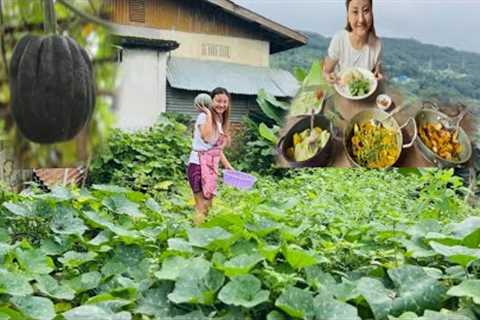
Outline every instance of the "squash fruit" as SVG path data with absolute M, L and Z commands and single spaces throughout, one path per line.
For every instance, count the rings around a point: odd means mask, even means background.
M 11 110 L 13 118 L 22 134 L 28 139 L 34 142 L 47 144 L 66 141 L 72 139 L 85 125 L 91 117 L 94 109 L 96 95 L 94 71 L 90 60 L 85 50 L 74 40 L 67 36 L 52 35 L 42 36 L 27 35 L 19 41 L 14 50 L 11 61 L 10 68 Z

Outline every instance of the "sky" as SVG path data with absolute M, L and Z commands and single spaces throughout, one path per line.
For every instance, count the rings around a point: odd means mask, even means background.
M 480 0 L 374 0 L 374 11 L 376 32 L 380 36 L 398 38 L 413 38 L 425 43 L 447 46 L 460 50 L 480 53 Z M 232 0 L 236 3 L 281 24 L 297 30 L 312 31 L 327 36 L 331 36 L 345 25 L 346 19 L 345 0 Z

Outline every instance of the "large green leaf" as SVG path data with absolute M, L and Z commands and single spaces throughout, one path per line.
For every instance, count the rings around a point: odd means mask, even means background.
M 468 247 L 473 248 L 477 248 L 480 244 L 480 217 L 469 217 L 462 222 L 457 224 L 452 224 L 451 227 L 453 235 L 463 240 L 463 244 Z
M 459 285 L 452 287 L 448 290 L 447 294 L 451 296 L 464 297 L 468 297 L 472 298 L 475 303 L 480 305 L 480 280 L 474 279 L 468 279 L 464 281 Z
M 146 259 L 144 249 L 138 245 L 122 245 L 115 246 L 114 251 L 114 256 L 110 259 L 106 261 L 101 270 L 102 274 L 105 276 L 109 276 L 121 273 L 127 273 L 136 280 L 140 282 L 141 280 L 145 279 L 145 275 L 149 273 L 150 263 L 149 259 Z
M 19 312 L 8 307 L 0 307 L 0 319 L 8 320 L 24 320 L 25 318 L 25 316 Z
M 278 124 L 280 124 L 285 114 L 285 111 L 280 107 L 273 104 L 268 101 L 268 93 L 263 89 L 262 89 L 258 92 L 256 101 L 259 106 L 266 116 L 273 120 Z
M 361 320 L 357 313 L 357 309 L 353 306 L 347 303 L 339 301 L 334 299 L 330 296 L 321 294 L 314 298 L 315 313 L 316 315 L 315 320 Z
M 86 217 L 88 219 L 92 222 L 109 230 L 115 234 L 121 237 L 126 243 L 134 242 L 135 240 L 141 238 L 138 232 L 134 230 L 129 230 L 121 226 L 115 224 L 104 217 L 102 217 L 97 213 L 93 211 L 88 211 L 83 213 Z
M 226 304 L 248 308 L 252 308 L 264 302 L 268 301 L 269 293 L 267 290 L 261 290 L 261 281 L 252 275 L 243 275 L 241 276 L 233 277 L 231 281 L 224 286 L 220 291 L 218 296 L 219 300 Z
M 314 309 L 313 297 L 311 292 L 294 287 L 290 286 L 284 290 L 284 291 L 275 302 L 275 305 L 289 315 L 293 317 L 307 319 L 313 318 L 315 312 Z
M 189 242 L 181 238 L 171 238 L 167 240 L 168 245 L 168 249 L 171 250 L 181 252 L 192 253 L 193 249 Z
M 277 138 L 273 131 L 264 123 L 262 121 L 259 126 L 259 134 L 265 139 L 269 141 L 273 144 L 276 144 L 277 142 Z
M 64 313 L 63 315 L 66 320 L 131 320 L 131 313 L 124 311 L 117 313 L 104 309 L 94 305 L 83 305 L 70 310 Z
M 188 238 L 191 245 L 198 247 L 205 248 L 217 242 L 224 242 L 232 237 L 232 234 L 219 227 L 215 227 L 211 228 L 191 228 L 187 229 Z
M 97 287 L 100 283 L 101 278 L 101 274 L 96 271 L 92 271 L 94 272 L 89 272 L 68 280 L 65 280 L 62 282 L 74 290 L 78 293 L 93 289 Z
M 39 249 L 25 249 L 17 248 L 15 252 L 18 261 L 20 265 L 24 270 L 33 274 L 47 274 L 53 271 L 55 266 L 52 259 L 43 253 L 43 251 Z
M 127 188 L 115 185 L 108 185 L 98 184 L 94 184 L 93 186 L 92 184 L 92 189 L 108 193 L 115 193 L 113 194 L 122 193 L 126 193 L 131 192 Z
M 169 300 L 175 303 L 211 304 L 214 303 L 216 291 L 223 285 L 224 279 L 224 275 L 216 270 L 212 269 L 210 263 L 202 258 L 195 258 L 190 261 L 189 265 L 181 270 L 176 282 L 174 291 L 168 295 Z
M 129 201 L 124 194 L 116 194 L 104 199 L 102 202 L 106 207 L 115 212 L 121 214 L 125 214 L 132 217 L 136 218 L 140 217 L 144 217 L 144 215 L 139 209 L 139 204 Z
M 51 222 L 50 227 L 52 231 L 58 234 L 62 234 L 71 235 L 75 234 L 81 236 L 88 228 L 84 225 L 83 220 L 79 218 L 74 216 L 74 212 L 72 209 L 61 207 L 57 207 L 55 215 Z
M 163 318 L 167 317 L 170 311 L 170 304 L 167 297 L 168 293 L 172 291 L 173 285 L 169 283 L 162 283 L 161 286 L 154 288 L 148 290 L 142 294 L 138 301 L 135 309 L 135 313 L 146 314 L 144 315 L 154 316 L 157 318 Z
M 338 285 L 332 275 L 323 271 L 319 265 L 314 265 L 305 268 L 306 280 L 309 285 L 315 289 L 324 289 L 330 291 Z
M 68 251 L 62 257 L 58 259 L 65 267 L 71 268 L 75 268 L 81 265 L 90 261 L 92 261 L 99 255 L 95 252 L 91 251 L 86 252 Z
M 398 295 L 393 302 L 391 314 L 395 315 L 399 315 L 407 311 L 411 311 L 419 313 L 427 309 L 431 309 L 435 310 L 440 308 L 445 297 L 446 289 L 437 279 L 431 277 L 419 266 L 405 265 L 401 267 L 393 270 L 388 270 L 388 274 L 398 289 Z
M 24 217 L 28 217 L 33 216 L 36 214 L 28 206 L 11 202 L 5 202 L 1 205 L 6 208 L 12 213 L 19 216 Z
M 229 277 L 246 274 L 258 263 L 265 259 L 259 253 L 255 253 L 253 254 L 243 254 L 236 256 L 231 259 L 227 261 L 222 265 L 217 268 L 221 269 Z
M 283 253 L 287 261 L 293 268 L 298 269 L 308 267 L 316 264 L 319 262 L 315 254 L 304 250 L 300 247 L 296 245 L 290 245 L 283 249 Z
M 41 297 L 29 296 L 22 297 L 13 297 L 9 300 L 21 311 L 26 315 L 34 319 L 43 320 L 52 320 L 55 316 L 55 312 L 53 303 L 49 299 Z
M 175 281 L 179 275 L 182 270 L 186 267 L 190 265 L 191 261 L 182 257 L 178 256 L 172 256 L 174 257 L 169 257 L 163 261 L 162 265 L 161 270 L 155 273 L 155 277 L 161 280 L 171 280 Z
M 407 312 L 398 317 L 389 316 L 388 319 L 391 320 L 471 320 L 474 318 L 458 313 L 452 312 L 448 310 L 441 310 L 441 312 L 432 311 L 430 310 L 426 310 L 423 316 L 419 316 L 413 312 Z
M 59 285 L 55 279 L 49 275 L 38 275 L 34 277 L 37 282 L 36 286 L 40 292 L 50 297 L 61 300 L 73 300 L 75 296 L 75 292 L 69 287 L 65 285 Z
M 13 296 L 23 296 L 32 294 L 33 290 L 29 283 L 29 279 L 23 275 L 19 273 L 15 273 L 0 269 L 0 293 L 5 293 L 9 294 Z
M 459 264 L 465 267 L 472 261 L 480 258 L 480 249 L 473 249 L 462 246 L 448 246 L 432 241 L 430 245 L 434 251 L 448 258 L 450 262 Z
M 385 288 L 381 281 L 371 278 L 364 277 L 360 279 L 357 285 L 357 289 L 359 293 L 363 296 L 369 305 L 374 315 L 377 320 L 386 318 L 390 311 L 392 306 L 392 299 L 396 293 Z

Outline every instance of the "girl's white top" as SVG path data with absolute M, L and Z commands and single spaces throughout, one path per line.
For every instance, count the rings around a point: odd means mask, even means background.
M 218 131 L 213 140 L 207 142 L 202 139 L 201 135 L 200 126 L 207 122 L 207 116 L 205 113 L 201 112 L 197 117 L 195 124 L 192 145 L 192 151 L 189 159 L 189 163 L 200 164 L 198 153 L 194 150 L 201 151 L 206 151 L 212 148 L 215 144 L 219 137 L 219 134 L 223 134 L 222 124 L 218 121 L 217 124 Z
M 349 37 L 349 32 L 346 30 L 341 30 L 335 34 L 331 41 L 328 51 L 329 58 L 338 62 L 336 66 L 336 72 L 340 72 L 348 68 L 357 67 L 363 68 L 371 71 L 381 62 L 382 56 L 382 42 L 372 34 L 370 34 L 368 42 L 362 49 L 355 49 L 351 44 Z

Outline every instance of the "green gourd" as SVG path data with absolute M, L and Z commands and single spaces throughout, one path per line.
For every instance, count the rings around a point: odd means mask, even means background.
M 92 115 L 95 103 L 96 94 L 94 72 L 91 62 L 85 50 L 74 40 L 67 36 L 52 35 L 44 36 L 26 35 L 17 43 L 12 56 L 10 67 L 11 110 L 13 118 L 22 134 L 28 139 L 34 142 L 46 144 L 66 141 L 72 139 L 86 124 Z
M 205 93 L 201 93 L 196 96 L 194 100 L 194 104 L 195 106 L 198 105 L 204 106 L 208 108 L 210 108 L 212 105 L 212 99 L 209 95 Z

